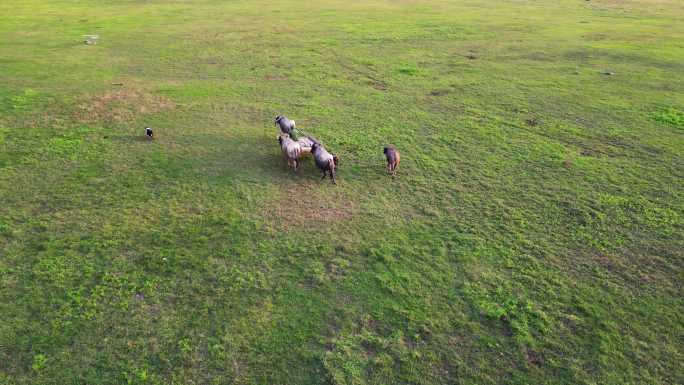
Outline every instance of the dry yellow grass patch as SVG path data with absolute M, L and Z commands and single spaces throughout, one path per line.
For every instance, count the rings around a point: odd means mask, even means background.
M 285 229 L 310 225 L 329 224 L 352 218 L 358 211 L 358 204 L 343 193 L 333 188 L 326 190 L 321 190 L 317 181 L 290 182 L 279 186 L 279 198 L 264 208 L 264 218 L 271 218 Z M 326 179 L 324 183 L 331 183 Z
M 169 99 L 159 95 L 155 95 L 133 87 L 134 88 L 125 88 L 109 91 L 101 95 L 93 97 L 92 99 L 82 104 L 76 114 L 76 120 L 83 122 L 96 122 L 100 121 L 109 122 L 120 122 L 132 120 L 136 115 L 145 114 L 156 113 L 161 111 L 175 108 L 175 103 Z

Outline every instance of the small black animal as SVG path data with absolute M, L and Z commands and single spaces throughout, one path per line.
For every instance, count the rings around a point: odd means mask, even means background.
M 290 134 L 292 130 L 294 130 L 296 127 L 295 121 L 289 119 L 284 116 L 278 115 L 275 119 L 275 125 L 279 126 L 281 132 L 288 134 Z
M 333 184 L 336 184 L 336 180 L 335 175 L 336 170 L 339 160 L 336 156 L 331 154 L 319 143 L 314 143 L 312 146 L 312 153 L 317 167 L 323 171 L 323 177 L 320 179 L 325 179 L 329 171 Z
M 145 128 L 147 138 L 150 139 L 154 139 L 154 134 L 152 128 L 149 127 Z
M 400 160 L 400 155 L 398 151 L 394 147 L 390 146 L 385 146 L 383 152 L 387 159 L 387 169 L 390 174 L 394 175 L 399 164 Z

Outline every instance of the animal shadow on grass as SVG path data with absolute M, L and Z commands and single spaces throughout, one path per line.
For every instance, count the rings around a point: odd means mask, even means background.
M 223 176 L 228 176 L 242 180 L 261 181 L 273 183 L 281 183 L 287 181 L 315 181 L 320 178 L 321 174 L 316 168 L 310 155 L 303 157 L 297 173 L 289 167 L 275 136 L 261 136 L 239 135 L 227 137 L 212 135 L 193 138 L 193 144 L 202 149 L 200 169 L 205 170 L 206 175 Z
M 102 139 L 106 140 L 127 143 L 153 142 L 155 140 L 151 140 L 147 137 L 143 135 L 127 134 L 126 135 L 118 134 L 114 135 L 108 134 L 102 136 Z

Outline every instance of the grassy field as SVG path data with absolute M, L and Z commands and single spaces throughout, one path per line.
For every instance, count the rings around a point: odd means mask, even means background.
M 163 1 L 28 0 L 0 2 L 0 384 L 683 384 L 684 378 L 684 6 L 681 0 L 243 1 Z M 342 158 L 337 187 L 324 180 L 309 158 L 297 175 L 288 170 L 278 148 L 273 116 L 285 114 Z M 400 149 L 403 160 L 395 179 L 386 175 L 382 147 L 390 142 Z M 98 45 L 83 44 L 85 34 L 99 34 Z M 144 126 L 155 128 L 156 141 L 144 139 Z

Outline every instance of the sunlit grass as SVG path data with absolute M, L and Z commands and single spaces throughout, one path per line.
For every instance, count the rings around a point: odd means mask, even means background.
M 0 8 L 0 384 L 303 384 L 314 383 L 353 384 L 673 384 L 683 382 L 681 337 L 684 192 L 682 116 L 684 109 L 684 10 L 679 1 L 546 1 L 308 2 L 64 1 L 1 2 Z M 277 145 L 273 117 L 283 113 L 341 157 L 338 186 L 331 185 L 307 158 L 297 175 L 288 169 Z M 401 151 L 402 162 L 395 178 L 387 176 L 382 149 L 390 143 Z M 83 35 L 100 35 L 96 45 L 83 44 Z M 155 128 L 154 142 L 144 137 L 147 126 Z

